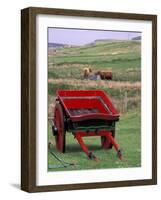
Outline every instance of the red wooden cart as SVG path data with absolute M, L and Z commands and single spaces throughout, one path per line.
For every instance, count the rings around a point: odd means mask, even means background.
M 107 149 L 114 147 L 117 152 L 118 157 L 122 160 L 122 153 L 118 145 L 115 140 L 115 122 L 119 120 L 119 115 L 109 98 L 104 91 L 98 90 L 58 90 L 57 93 L 56 106 L 55 106 L 53 123 L 52 130 L 54 137 L 55 135 L 56 147 L 58 151 L 65 153 L 65 147 L 66 131 L 71 132 L 77 140 L 83 150 L 87 155 L 89 159 L 97 160 L 93 153 L 89 151 L 82 138 L 90 136 L 101 136 L 101 142 L 102 148 Z

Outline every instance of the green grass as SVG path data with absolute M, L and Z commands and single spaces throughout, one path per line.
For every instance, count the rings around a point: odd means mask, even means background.
M 141 92 L 139 88 L 133 88 L 127 89 L 126 87 L 121 89 L 117 88 L 110 88 L 108 85 L 108 81 L 104 81 L 104 86 L 97 81 L 97 85 L 92 83 L 93 81 L 86 83 L 86 80 L 83 81 L 83 67 L 91 67 L 94 73 L 100 70 L 104 71 L 108 70 L 112 70 L 113 76 L 113 81 L 118 81 L 123 82 L 127 81 L 133 83 L 141 81 L 141 67 L 140 69 L 141 61 L 141 53 L 140 51 L 141 45 L 140 41 L 98 41 L 92 45 L 87 45 L 79 47 L 68 47 L 57 49 L 53 56 L 51 50 L 49 57 L 49 63 L 48 78 L 54 81 L 48 83 L 48 91 L 49 95 L 54 96 L 58 89 L 100 89 L 105 91 L 112 99 L 116 108 L 122 112 L 124 109 L 123 100 L 125 96 L 125 91 L 127 91 L 128 98 L 134 98 L 132 99 L 128 99 L 128 109 L 140 107 L 140 99 L 134 97 L 140 97 Z M 83 82 L 77 84 L 73 81 L 70 80 L 80 80 Z M 56 83 L 54 80 L 58 80 Z M 65 79 L 67 81 L 64 83 Z M 51 102 L 48 103 L 51 104 Z
M 111 63 L 113 64 L 107 65 L 107 62 L 102 68 L 102 63 L 97 66 L 96 67 L 96 62 L 92 67 L 92 69 L 95 71 L 103 70 L 107 70 L 112 68 L 113 70 L 116 68 L 115 72 L 114 70 L 113 73 L 113 80 L 116 81 L 128 81 L 133 82 L 142 80 L 141 79 L 141 74 L 140 69 L 134 69 L 137 68 L 131 65 L 132 68 L 130 68 L 131 70 L 128 69 L 129 61 L 127 65 L 125 62 L 121 65 L 120 63 L 120 68 L 118 71 L 117 67 L 117 64 Z M 72 66 L 68 65 L 70 66 L 66 68 L 61 68 L 60 66 L 60 69 L 54 68 L 49 70 L 48 73 L 48 77 L 51 78 L 72 78 L 83 79 L 83 69 L 75 66 L 71 65 Z M 128 68 L 126 69 L 128 70 L 123 70 L 124 67 Z M 135 63 L 135 66 L 137 66 L 137 63 Z M 61 73 L 58 71 L 61 70 Z
M 137 110 L 133 110 L 121 116 L 119 121 L 116 126 L 116 139 L 120 146 L 123 152 L 124 156 L 124 161 L 120 161 L 116 156 L 116 152 L 113 148 L 110 150 L 102 150 L 100 143 L 100 137 L 89 137 L 84 139 L 84 140 L 88 147 L 90 151 L 92 151 L 95 155 L 100 161 L 99 163 L 92 160 L 89 160 L 85 154 L 80 147 L 78 143 L 71 133 L 66 133 L 66 152 L 65 154 L 57 152 L 55 148 L 55 143 L 54 138 L 51 133 L 51 128 L 48 129 L 49 139 L 54 145 L 53 145 L 51 150 L 58 156 L 65 161 L 69 162 L 73 162 L 77 164 L 75 167 L 70 167 L 64 168 L 54 169 L 54 171 L 73 170 L 97 169 L 118 168 L 139 167 L 141 164 L 141 129 L 140 131 L 141 124 L 140 115 L 140 111 L 138 108 Z M 50 153 L 48 155 L 48 165 L 58 165 L 60 164 L 56 159 L 52 157 Z M 52 171 L 51 169 L 48 171 Z
M 94 71 L 103 70 L 108 70 L 109 67 L 112 70 L 114 75 L 113 80 L 126 81 L 140 81 L 141 77 L 140 75 L 141 57 L 141 43 L 138 41 L 109 41 L 99 42 L 99 41 L 92 45 L 87 45 L 80 47 L 65 48 L 57 49 L 54 55 L 50 54 L 48 62 L 54 66 L 49 69 L 49 77 L 58 78 L 64 78 L 65 76 L 69 78 L 81 78 L 82 70 L 84 67 L 84 65 L 89 65 Z M 59 72 L 59 70 L 56 70 L 59 65 L 62 73 Z M 66 65 L 68 67 L 63 68 L 62 65 Z M 133 71 L 129 71 L 130 68 Z M 73 66 L 77 65 L 77 67 Z

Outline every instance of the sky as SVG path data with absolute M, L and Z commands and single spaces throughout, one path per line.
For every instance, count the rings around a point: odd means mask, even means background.
M 51 43 L 58 43 L 72 45 L 82 45 L 94 42 L 95 40 L 104 39 L 109 39 L 124 40 L 128 40 L 134 37 L 141 36 L 141 33 L 137 32 L 126 32 L 101 30 L 92 30 L 74 29 L 56 28 L 48 28 L 48 42 Z

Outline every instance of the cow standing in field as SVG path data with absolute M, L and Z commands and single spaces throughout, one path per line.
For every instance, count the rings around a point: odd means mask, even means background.
M 112 71 L 99 71 L 94 74 L 99 75 L 101 76 L 99 77 L 103 80 L 112 80 Z

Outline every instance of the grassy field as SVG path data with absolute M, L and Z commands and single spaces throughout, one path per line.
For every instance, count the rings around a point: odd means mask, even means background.
M 99 89 L 103 90 L 108 94 L 117 110 L 121 113 L 120 121 L 117 123 L 116 138 L 124 153 L 125 161 L 121 162 L 116 158 L 116 153 L 113 149 L 108 151 L 101 149 L 100 138 L 93 137 L 85 138 L 85 142 L 88 146 L 90 150 L 94 152 L 97 157 L 102 161 L 99 164 L 88 160 L 86 156 L 82 151 L 79 145 L 71 133 L 66 133 L 67 143 L 67 150 L 65 154 L 58 153 L 55 149 L 55 143 L 50 128 L 48 129 L 49 139 L 53 144 L 52 150 L 61 158 L 67 161 L 73 161 L 78 164 L 76 169 L 91 169 L 125 167 L 135 167 L 140 166 L 141 155 L 140 148 L 141 137 L 140 128 L 140 113 L 141 91 L 141 41 L 110 41 L 98 41 L 93 44 L 76 47 L 67 47 L 55 49 L 50 48 L 48 51 L 48 115 L 52 117 L 55 105 L 56 91 L 59 89 L 73 89 L 77 90 L 82 89 Z M 93 81 L 83 79 L 83 67 L 91 67 L 94 72 L 101 70 L 112 70 L 113 76 L 112 81 L 102 80 Z M 49 153 L 49 164 L 59 164 Z M 71 170 L 74 168 L 70 167 L 63 169 L 57 169 L 60 170 Z
M 86 45 L 82 47 L 61 48 L 56 50 L 50 50 L 49 55 L 49 60 L 48 58 L 49 64 L 49 78 L 73 78 L 73 77 L 81 79 L 83 74 L 82 73 L 82 69 L 86 66 L 90 66 L 94 70 L 105 70 L 112 69 L 114 77 L 113 80 L 122 81 L 140 81 L 141 76 L 140 75 L 141 56 L 140 51 L 140 41 L 110 41 L 102 42 L 97 42 L 93 45 Z M 62 73 L 58 73 L 57 69 L 61 70 Z
M 100 161 L 99 163 L 92 160 L 89 160 L 85 154 L 76 140 L 71 133 L 66 133 L 66 153 L 64 154 L 57 152 L 55 148 L 55 142 L 54 138 L 51 134 L 51 130 L 49 127 L 49 140 L 54 144 L 52 147 L 52 151 L 63 160 L 69 162 L 73 162 L 77 165 L 74 167 L 69 166 L 68 168 L 64 168 L 54 169 L 54 170 L 73 170 L 92 169 L 111 168 L 136 167 L 140 167 L 141 157 L 141 141 L 140 122 L 141 124 L 140 115 L 140 110 L 134 110 L 121 116 L 120 120 L 117 124 L 116 133 L 116 139 L 120 145 L 122 152 L 123 150 L 124 160 L 122 161 L 119 160 L 116 155 L 116 151 L 113 148 L 109 150 L 105 150 L 101 148 L 100 137 L 89 137 L 84 139 L 84 140 L 88 147 L 90 151 L 92 151 L 95 155 Z M 48 155 L 49 165 L 59 165 L 60 163 L 49 153 Z M 50 172 L 53 169 L 49 169 Z

